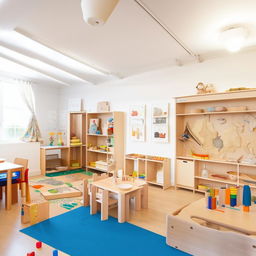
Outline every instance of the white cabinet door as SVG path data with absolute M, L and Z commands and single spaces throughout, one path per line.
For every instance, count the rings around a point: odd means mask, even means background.
M 177 159 L 176 162 L 176 185 L 180 185 L 194 188 L 194 161 L 192 160 L 185 160 Z

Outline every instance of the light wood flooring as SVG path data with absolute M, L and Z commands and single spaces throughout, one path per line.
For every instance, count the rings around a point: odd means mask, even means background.
M 149 186 L 149 208 L 134 212 L 132 211 L 130 222 L 131 223 L 159 234 L 165 236 L 166 230 L 166 215 L 191 202 L 202 198 L 202 194 L 193 194 L 192 192 L 184 190 L 176 190 L 172 189 L 163 190 L 156 186 Z M 43 256 L 52 255 L 52 250 L 49 246 L 43 245 L 43 249 L 39 250 L 35 249 L 35 240 L 19 232 L 19 230 L 25 227 L 20 221 L 20 203 L 12 206 L 11 211 L 6 211 L 4 205 L 4 199 L 0 203 L 0 256 L 25 256 L 28 252 L 35 251 L 37 256 Z M 55 177 L 55 179 L 66 181 L 75 181 L 87 177 L 80 174 L 73 174 L 65 176 Z M 63 208 L 59 207 L 55 204 L 50 204 L 50 217 L 55 216 L 68 211 Z M 31 194 L 32 198 L 40 196 L 40 194 L 36 193 L 32 190 Z M 117 212 L 112 212 L 111 215 L 115 216 Z M 60 252 L 59 255 L 62 256 L 67 255 Z

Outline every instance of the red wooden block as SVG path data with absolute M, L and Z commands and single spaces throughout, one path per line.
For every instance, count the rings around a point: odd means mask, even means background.
M 42 242 L 38 241 L 37 243 L 36 241 L 36 248 L 38 249 L 42 248 Z
M 35 256 L 35 252 L 30 252 L 32 253 L 27 253 L 27 256 Z

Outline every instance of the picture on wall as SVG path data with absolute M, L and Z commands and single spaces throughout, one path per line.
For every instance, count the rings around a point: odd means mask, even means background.
M 133 105 L 132 107 L 131 105 L 129 112 L 130 136 L 133 141 L 145 141 L 145 105 Z
M 153 142 L 158 142 L 167 143 L 169 140 L 169 104 L 167 103 L 165 104 L 156 104 L 152 105 L 151 128 L 151 138 Z

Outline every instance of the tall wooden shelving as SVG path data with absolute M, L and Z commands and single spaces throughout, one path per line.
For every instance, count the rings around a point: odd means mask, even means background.
M 86 158 L 86 136 L 85 132 L 86 122 L 86 112 L 70 112 L 68 117 L 67 140 L 67 144 L 70 148 L 70 169 L 76 169 L 81 168 L 85 166 Z M 75 136 L 80 140 L 82 144 L 81 145 L 73 146 L 71 145 L 70 141 L 72 136 Z M 78 165 L 80 166 L 72 167 L 72 162 L 76 162 L 80 164 Z
M 86 165 L 87 169 L 95 170 L 105 172 L 110 172 L 114 170 L 123 169 L 124 165 L 124 112 L 98 112 L 96 113 L 87 113 L 86 126 L 86 139 L 87 143 L 86 154 Z M 90 123 L 90 119 L 99 119 L 101 128 L 100 134 L 90 134 L 89 129 Z M 114 129 L 113 134 L 108 134 L 107 125 L 109 118 L 113 118 L 114 122 Z M 92 149 L 94 147 L 98 147 L 102 145 L 106 145 L 106 150 Z M 106 163 L 105 166 L 99 167 L 98 164 L 101 160 L 103 164 Z M 95 162 L 97 162 L 97 166 L 95 166 Z
M 256 154 L 256 132 L 253 125 L 254 121 L 256 126 L 256 90 L 249 90 L 247 91 L 229 92 L 189 96 L 176 98 L 176 187 L 186 188 L 195 191 L 204 192 L 200 189 L 198 189 L 198 185 L 219 186 L 225 186 L 238 185 L 242 186 L 246 184 L 251 186 L 251 188 L 256 189 L 256 183 L 246 182 L 245 175 L 256 177 L 256 164 L 245 163 L 239 159 L 241 155 L 245 158 L 254 151 Z M 179 139 L 185 128 L 188 122 L 193 133 L 204 141 L 202 148 L 190 139 L 185 142 Z M 212 136 L 215 132 L 215 126 L 209 126 L 211 120 L 217 126 L 221 127 L 220 131 L 223 141 L 223 148 L 217 150 L 216 148 L 210 146 L 213 140 Z M 195 153 L 209 154 L 209 159 L 195 159 L 191 153 L 194 149 Z M 210 111 L 212 107 L 222 107 L 226 107 L 227 111 L 218 111 L 214 112 Z M 209 177 L 202 177 L 201 170 L 205 168 L 210 171 Z M 203 129 L 199 129 L 203 124 L 207 124 L 208 133 Z M 236 174 L 232 177 L 227 175 L 228 170 Z M 239 109 L 238 106 L 246 106 L 246 109 Z M 201 114 L 197 109 L 205 109 Z M 212 174 L 216 174 L 221 177 L 213 177 Z M 248 143 L 250 144 L 250 148 L 246 149 Z M 239 124 L 245 122 L 243 126 Z M 251 130 L 248 128 L 251 125 Z M 251 121 L 251 124 L 247 123 Z

